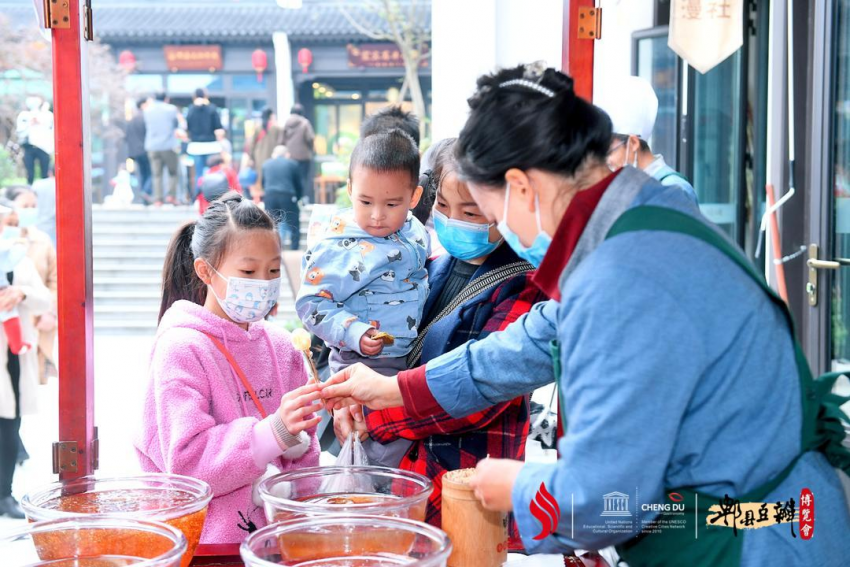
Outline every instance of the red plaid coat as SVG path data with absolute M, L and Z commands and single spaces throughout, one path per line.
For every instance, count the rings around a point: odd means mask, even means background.
M 427 523 L 441 527 L 441 481 L 444 473 L 451 470 L 475 467 L 479 460 L 488 457 L 524 460 L 526 439 L 529 431 L 528 395 L 494 406 L 467 417 L 455 419 L 443 412 L 420 420 L 409 418 L 402 407 L 372 412 L 367 415 L 367 424 L 372 438 L 383 443 L 402 438 L 415 441 L 401 462 L 400 468 L 425 475 L 434 482 L 434 491 L 430 498 L 426 516 Z M 529 310 L 533 304 L 547 299 L 531 281 L 532 272 L 510 278 L 491 291 L 474 298 L 432 327 L 425 344 L 434 337 L 440 347 L 438 354 L 449 351 L 473 339 L 481 339 L 493 332 L 501 331 Z M 511 520 L 511 549 L 523 549 L 515 525 Z M 441 263 L 451 262 L 452 258 L 438 258 L 434 263 L 438 273 Z M 429 269 L 432 287 L 440 285 L 433 269 Z M 429 349 L 425 348 L 421 363 L 427 362 Z M 439 293 L 439 289 L 432 288 L 432 293 Z M 505 258 L 497 259 L 502 266 Z

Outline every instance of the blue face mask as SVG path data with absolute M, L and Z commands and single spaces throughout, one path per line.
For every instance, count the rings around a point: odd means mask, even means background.
M 490 254 L 501 244 L 501 240 L 496 242 L 489 242 L 489 232 L 492 225 L 488 224 L 479 224 L 452 219 L 435 209 L 433 213 L 435 229 L 440 243 L 452 257 L 465 261 L 476 259 Z
M 539 267 L 552 241 L 551 237 L 543 231 L 540 215 L 539 196 L 535 195 L 536 218 L 538 234 L 531 246 L 527 247 L 522 244 L 517 234 L 512 231 L 507 224 L 507 216 L 509 207 L 510 193 L 510 184 L 508 183 L 506 188 L 505 203 L 502 221 L 498 223 L 497 227 L 507 243 L 516 253 L 521 258 L 527 261 L 536 267 Z
M 19 220 L 19 226 L 23 228 L 35 226 L 38 221 L 38 208 L 20 208 L 16 210 Z

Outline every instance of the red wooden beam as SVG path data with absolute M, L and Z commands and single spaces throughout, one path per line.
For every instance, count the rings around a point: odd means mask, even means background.
M 579 13 L 579 8 L 592 8 L 595 4 L 594 0 L 564 0 L 564 17 L 562 47 L 562 70 L 574 79 L 574 87 L 577 94 L 588 101 L 592 101 L 593 89 L 594 39 L 578 39 Z
M 81 12 L 83 0 L 65 0 L 70 7 L 70 29 L 52 29 L 53 81 L 55 133 L 57 250 L 59 347 L 59 441 L 77 443 L 76 471 L 68 470 L 60 473 L 60 479 L 70 479 L 92 473 L 94 469 L 92 446 L 94 431 L 93 324 L 90 157 L 88 96 L 86 62 L 87 48 L 84 40 Z

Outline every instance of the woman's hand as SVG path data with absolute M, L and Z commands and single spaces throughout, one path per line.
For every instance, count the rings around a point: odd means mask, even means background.
M 370 338 L 379 331 L 373 328 L 372 328 L 365 332 L 361 337 L 359 345 L 361 351 L 364 356 L 377 356 L 383 351 L 383 341 Z
M 321 402 L 316 402 L 322 397 L 318 385 L 311 383 L 291 391 L 284 395 L 278 410 L 278 414 L 289 433 L 295 436 L 308 429 L 317 426 L 321 421 L 321 416 L 311 417 L 317 411 L 321 409 Z
M 25 294 L 18 288 L 14 286 L 8 286 L 0 290 L 0 312 L 4 311 L 8 311 L 19 305 L 25 298 Z
M 362 416 L 362 409 L 353 407 L 344 407 L 334 412 L 334 433 L 341 446 L 344 445 L 348 437 L 351 433 L 360 438 L 361 441 L 365 441 L 368 437 L 368 431 L 365 421 Z
M 524 463 L 520 461 L 503 459 L 492 459 L 488 458 L 479 462 L 476 468 L 476 473 L 470 481 L 470 485 L 473 489 L 475 495 L 481 502 L 484 509 L 507 512 L 513 511 L 512 492 L 516 479 Z
M 396 376 L 387 377 L 375 372 L 360 362 L 343 370 L 332 377 L 321 385 L 322 395 L 325 399 L 328 411 L 340 409 L 347 406 L 360 405 L 376 410 L 402 406 L 403 400 Z

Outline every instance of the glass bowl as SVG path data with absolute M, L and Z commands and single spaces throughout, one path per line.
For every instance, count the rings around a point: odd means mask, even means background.
M 21 506 L 29 521 L 34 522 L 52 519 L 107 514 L 113 517 L 162 521 L 180 530 L 185 536 L 188 543 L 181 567 L 188 567 L 200 540 L 212 491 L 207 483 L 190 477 L 160 473 L 151 473 L 125 477 L 103 478 L 92 475 L 69 481 L 59 481 L 28 494 L 21 500 Z
M 14 567 L 121 567 L 125 566 L 142 567 L 178 567 L 187 548 L 187 542 L 183 533 L 173 527 L 160 522 L 101 516 L 56 519 L 33 523 L 25 527 L 0 536 L 0 547 L 3 551 L 3 565 Z
M 265 514 L 269 523 L 342 513 L 353 515 L 388 516 L 424 521 L 428 498 L 433 490 L 433 484 L 428 478 L 412 472 L 378 466 L 326 466 L 300 469 L 275 475 L 263 481 L 258 489 L 264 503 Z
M 445 567 L 452 548 L 446 533 L 422 522 L 401 518 L 334 514 L 273 524 L 250 535 L 241 545 L 240 552 L 246 567 L 269 567 L 273 566 L 304 567 Z

